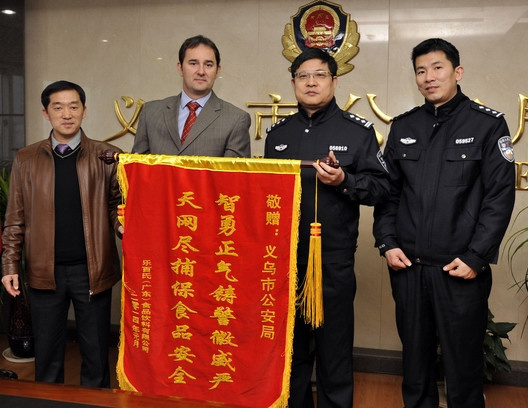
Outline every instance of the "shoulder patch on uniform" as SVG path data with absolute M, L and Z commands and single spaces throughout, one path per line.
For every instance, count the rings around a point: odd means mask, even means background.
M 273 130 L 283 125 L 289 121 L 292 117 L 294 115 L 290 115 L 288 116 L 283 118 L 270 126 L 266 129 L 266 133 L 268 133 Z
M 417 106 L 413 108 L 412 109 L 401 114 L 396 116 L 391 120 L 394 121 L 395 121 L 407 116 L 413 113 L 419 109 L 421 108 L 418 106 Z
M 345 111 L 343 111 L 343 116 L 347 119 L 364 127 L 368 129 L 372 128 L 373 124 L 373 123 L 352 113 Z
M 514 161 L 514 155 L 513 144 L 510 136 L 502 136 L 498 141 L 498 146 L 500 151 L 502 155 L 507 161 L 512 162 Z
M 494 117 L 498 118 L 504 115 L 504 113 L 498 111 L 480 104 L 473 101 L 471 103 L 471 107 L 476 110 L 478 111 Z

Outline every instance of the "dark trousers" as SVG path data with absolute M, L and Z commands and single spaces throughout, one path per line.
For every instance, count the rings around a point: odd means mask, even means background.
M 403 345 L 403 380 L 402 389 L 405 408 L 438 408 L 437 373 L 436 374 L 438 342 L 440 347 L 447 387 L 448 408 L 484 408 L 483 389 L 483 344 L 487 323 L 488 301 L 492 282 L 491 271 L 483 272 L 474 280 L 468 280 L 452 277 L 439 266 L 414 265 L 404 270 L 390 272 L 392 290 L 396 305 L 396 319 L 398 331 Z
M 311 385 L 314 357 L 316 362 L 317 408 L 351 408 L 353 403 L 353 367 L 354 309 L 353 303 L 356 290 L 356 281 L 354 271 L 354 261 L 346 263 L 323 265 L 323 282 L 324 324 L 320 327 L 314 330 L 304 322 L 304 318 L 297 313 L 295 324 L 292 368 L 290 382 L 290 391 L 289 408 L 310 408 L 314 407 Z M 301 278 L 306 270 L 306 265 L 298 265 Z
M 89 295 L 90 288 L 87 264 L 78 265 L 55 265 L 55 272 L 56 290 L 42 290 L 30 289 L 30 301 L 35 343 L 35 381 L 64 383 L 64 363 L 67 334 L 67 323 L 68 311 L 71 301 L 74 307 L 76 326 L 82 361 L 80 384 L 85 386 L 104 387 L 110 387 L 110 381 L 108 357 L 111 301 L 111 289 L 94 296 Z

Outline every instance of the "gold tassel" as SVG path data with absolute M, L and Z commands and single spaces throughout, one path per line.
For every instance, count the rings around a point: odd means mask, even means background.
M 321 224 L 317 222 L 317 206 L 318 180 L 316 176 L 315 201 L 315 222 L 310 224 L 310 232 L 309 255 L 306 275 L 303 284 L 303 289 L 299 297 L 301 313 L 304 315 L 304 319 L 307 324 L 311 324 L 314 329 L 322 325 L 324 320 L 323 303 L 322 272 L 321 228 Z

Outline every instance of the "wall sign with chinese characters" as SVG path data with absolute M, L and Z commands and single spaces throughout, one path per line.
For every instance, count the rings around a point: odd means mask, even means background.
M 344 11 L 340 4 L 322 0 L 316 0 L 299 7 L 296 14 L 290 17 L 289 22 L 285 24 L 283 33 L 280 39 L 283 47 L 282 54 L 291 63 L 300 53 L 308 48 L 319 48 L 327 52 L 335 58 L 338 65 L 337 75 L 343 75 L 352 71 L 355 67 L 350 61 L 357 56 L 360 50 L 359 45 L 360 35 L 356 21 L 352 19 L 350 14 Z M 255 109 L 254 116 L 255 131 L 254 140 L 261 140 L 265 135 L 264 129 L 282 118 L 295 113 L 297 106 L 297 102 L 282 102 L 280 91 L 268 92 L 271 101 L 246 101 L 246 107 Z M 134 108 L 134 112 L 130 116 L 130 120 L 125 119 L 117 100 L 114 101 L 114 109 L 118 120 L 122 127 L 120 131 L 104 140 L 111 141 L 119 138 L 128 133 L 135 134 L 136 130 L 135 126 L 138 120 L 144 101 L 139 97 L 135 103 L 133 98 L 126 96 L 122 96 L 126 108 Z M 514 145 L 519 142 L 524 133 L 526 123 L 528 119 L 528 96 L 519 93 L 517 129 L 512 134 L 512 141 Z M 516 190 L 528 191 L 528 161 L 524 158 L 515 157 L 516 175 Z M 393 117 L 381 109 L 376 101 L 376 93 L 366 93 L 368 104 L 372 112 L 385 124 L 390 124 Z M 360 100 L 361 96 L 350 93 L 346 102 L 341 105 L 343 110 L 349 111 L 356 102 Z M 376 128 L 376 134 L 380 147 L 385 143 L 386 137 Z M 358 112 L 361 116 L 368 117 L 370 113 Z

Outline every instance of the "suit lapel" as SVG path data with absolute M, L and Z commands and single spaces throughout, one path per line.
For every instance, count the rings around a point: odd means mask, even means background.
M 164 113 L 164 120 L 171 139 L 176 147 L 179 152 L 182 147 L 181 145 L 180 136 L 178 128 L 178 123 L 179 107 L 181 98 L 181 94 L 180 94 L 174 98 L 170 99 L 167 104 Z
M 220 115 L 221 109 L 220 101 L 213 91 L 211 96 L 199 114 L 195 123 L 192 127 L 188 135 L 182 148 L 182 152 L 198 138 Z

